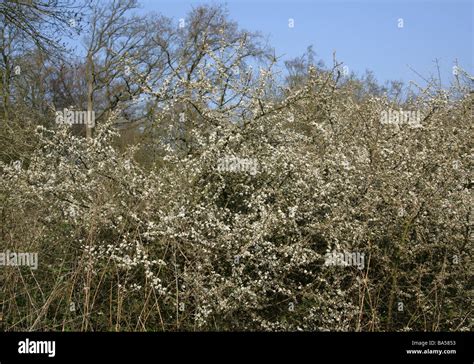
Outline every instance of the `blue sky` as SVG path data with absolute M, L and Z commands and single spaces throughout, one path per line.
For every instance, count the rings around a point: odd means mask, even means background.
M 283 56 L 283 60 L 301 56 L 311 44 L 319 57 L 328 65 L 332 65 L 332 53 L 336 50 L 337 58 L 358 75 L 363 74 L 366 69 L 372 70 L 379 81 L 394 80 L 424 82 L 408 66 L 424 76 L 437 75 L 437 71 L 434 61 L 438 57 L 443 84 L 449 84 L 452 77 L 452 68 L 456 59 L 461 67 L 472 74 L 474 70 L 474 0 L 468 0 L 344 0 L 238 0 L 216 1 L 176 0 L 138 0 L 144 11 L 154 11 L 177 20 L 185 15 L 194 6 L 204 3 L 225 3 L 232 19 L 238 22 L 241 27 L 253 31 L 260 31 L 264 36 L 268 36 L 269 42 L 275 49 L 277 55 Z M 288 18 L 294 19 L 294 28 L 288 28 Z M 399 18 L 403 18 L 403 28 L 398 27 Z

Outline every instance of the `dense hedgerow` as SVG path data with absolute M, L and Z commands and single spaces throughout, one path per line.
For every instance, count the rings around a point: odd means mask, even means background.
M 114 144 L 113 118 L 98 127 L 92 139 L 75 136 L 68 127 L 36 128 L 33 152 L 19 163 L 2 163 L 2 245 L 12 251 L 38 251 L 39 270 L 11 267 L 4 269 L 2 306 L 4 330 L 319 330 L 472 330 L 472 185 L 470 171 L 472 167 L 472 109 L 470 97 L 450 98 L 448 93 L 425 97 L 421 95 L 404 105 L 396 105 L 385 96 L 370 96 L 358 101 L 346 86 L 339 86 L 333 72 L 312 72 L 305 86 L 262 108 L 256 103 L 260 82 L 245 107 L 253 113 L 238 122 L 228 112 L 198 104 L 199 115 L 193 116 L 205 126 L 193 128 L 187 137 L 189 150 L 161 142 L 154 167 L 146 168 L 135 159 L 140 145 L 121 152 Z M 424 117 L 420 127 L 380 123 L 382 111 L 401 108 L 419 110 Z M 326 253 L 336 251 L 360 252 L 365 258 L 363 267 L 325 265 Z M 184 105 L 197 104 L 186 94 L 176 101 Z M 238 164 L 239 159 L 248 161 L 254 170 Z M 196 89 L 201 81 L 187 87 Z
M 452 87 L 446 89 L 429 79 L 423 88 L 413 83 L 405 94 L 398 82 L 390 88 L 378 86 L 369 72 L 363 80 L 347 73 L 335 57 L 332 69 L 315 62 L 311 47 L 303 58 L 286 62 L 286 73 L 277 67 L 279 59 L 256 33 L 241 30 L 221 6 L 197 6 L 178 24 L 161 15 L 128 14 L 138 6 L 134 0 L 88 2 L 55 1 L 33 7 L 24 2 L 0 3 L 2 57 L 0 61 L 0 329 L 10 331 L 171 331 L 175 330 L 338 331 L 465 331 L 473 329 L 472 150 L 474 95 L 467 85 L 473 78 L 456 65 Z M 94 129 L 55 123 L 55 111 L 66 109 L 97 116 Z M 38 253 L 37 269 L 5 264 L 5 251 Z M 58 40 L 67 34 L 80 34 L 82 51 L 67 50 Z

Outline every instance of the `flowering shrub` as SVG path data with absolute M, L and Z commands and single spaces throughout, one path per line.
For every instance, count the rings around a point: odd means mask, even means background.
M 467 292 L 472 286 L 469 267 L 472 252 L 470 152 L 468 137 L 472 129 L 468 98 L 448 101 L 422 122 L 422 128 L 393 128 L 380 122 L 381 111 L 389 108 L 389 99 L 372 97 L 357 103 L 346 88 L 337 86 L 331 73 L 313 73 L 306 86 L 240 124 L 222 122 L 223 111 L 201 109 L 219 122 L 213 128 L 193 129 L 193 150 L 186 155 L 164 144 L 161 163 L 152 170 L 143 169 L 134 157 L 135 147 L 121 153 L 113 145 L 112 120 L 99 126 L 93 139 L 76 138 L 67 127 L 37 128 L 38 143 L 29 158 L 19 163 L 2 164 L 2 222 L 7 248 L 27 248 L 40 253 L 38 272 L 6 271 L 4 282 L 4 322 L 6 329 L 63 330 L 466 330 L 472 327 L 471 308 Z M 218 164 L 229 155 L 243 155 L 259 164 L 258 173 L 226 173 Z M 364 266 L 324 263 L 332 251 L 360 252 L 364 257 Z
M 226 23 L 230 35 L 220 28 L 221 17 L 198 8 L 188 31 L 163 29 L 149 37 L 137 26 L 130 52 L 113 51 L 98 42 L 89 53 L 86 69 L 96 67 L 99 80 L 108 82 L 104 92 L 88 78 L 88 92 L 80 112 L 86 114 L 96 97 L 97 118 L 93 135 L 89 127 L 83 139 L 69 123 L 58 122 L 44 110 L 40 127 L 26 109 L 5 108 L 0 165 L 1 173 L 1 250 L 38 253 L 38 270 L 21 267 L 3 267 L 0 325 L 6 330 L 229 330 L 406 331 L 472 330 L 472 154 L 473 98 L 462 84 L 446 90 L 429 86 L 400 102 L 347 76 L 336 62 L 332 70 L 305 64 L 304 71 L 283 84 L 277 80 L 276 60 L 260 51 L 234 23 Z M 145 99 L 143 134 L 137 143 L 121 144 L 124 136 L 115 128 L 131 104 L 138 104 Z M 245 57 L 250 54 L 260 57 L 259 70 L 251 68 Z M 97 60 L 102 52 L 110 56 L 104 64 Z M 205 29 L 199 28 L 202 18 L 209 21 Z M 126 28 L 122 22 L 110 34 Z M 155 64 L 145 64 L 143 58 L 151 59 Z M 136 50 L 143 46 L 145 57 Z

